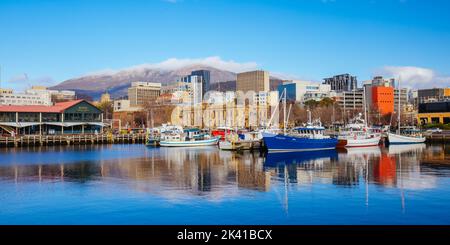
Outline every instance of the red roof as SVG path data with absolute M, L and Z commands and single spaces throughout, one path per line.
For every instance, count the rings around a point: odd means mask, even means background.
M 32 112 L 53 113 L 61 113 L 65 110 L 83 101 L 86 101 L 81 99 L 82 100 L 77 100 L 65 102 L 56 103 L 56 104 L 52 106 L 32 105 L 0 105 L 0 112 Z

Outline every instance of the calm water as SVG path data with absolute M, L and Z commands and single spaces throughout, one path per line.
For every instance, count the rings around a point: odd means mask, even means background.
M 279 153 L 263 156 L 258 153 L 239 154 L 220 151 L 216 147 L 191 149 L 148 148 L 142 145 L 98 145 L 92 146 L 47 147 L 38 148 L 0 149 L 0 224 L 450 224 L 450 145 L 430 145 L 396 146 L 388 148 L 375 148 L 288 154 Z

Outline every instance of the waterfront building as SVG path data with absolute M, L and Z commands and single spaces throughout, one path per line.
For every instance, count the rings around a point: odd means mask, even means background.
M 208 70 L 194 70 L 196 71 L 192 71 L 191 74 L 192 76 L 196 76 L 201 77 L 202 85 L 202 96 L 204 97 L 207 91 L 208 92 L 210 89 L 210 82 L 211 84 L 210 71 Z
M 342 75 L 337 75 L 329 78 L 325 78 L 323 84 L 327 84 L 331 86 L 331 90 L 338 92 L 349 91 L 357 90 L 358 89 L 357 84 L 357 78 L 356 76 L 352 76 L 349 74 L 340 74 Z
M 14 91 L 9 89 L 2 89 L 0 95 L 0 105 L 39 105 L 48 106 L 52 105 L 51 95 L 48 93 L 14 93 Z
M 129 88 L 128 89 L 128 97 L 130 101 L 130 106 L 133 107 L 141 107 L 143 106 L 147 103 L 154 101 L 160 96 L 161 92 L 161 83 L 141 82 L 133 82 L 131 87 Z
M 260 70 L 256 71 L 252 71 L 240 73 L 237 74 L 236 89 L 236 91 L 241 91 L 245 93 L 250 91 L 259 92 L 259 91 L 268 92 L 270 89 L 270 84 L 269 72 Z
M 62 102 L 75 100 L 76 99 L 76 95 L 75 91 L 67 90 L 56 90 L 48 89 L 47 87 L 43 86 L 32 86 L 31 89 L 27 89 L 25 92 L 26 94 L 43 95 L 49 95 L 52 103 Z
M 450 122 L 450 101 L 443 101 L 439 102 L 434 102 L 420 103 L 419 106 L 417 117 L 417 121 L 421 124 L 427 124 L 431 123 L 436 124 L 434 123 L 449 124 Z
M 104 126 L 103 121 L 103 115 L 102 111 L 92 104 L 84 100 L 76 100 L 74 101 L 57 103 L 51 106 L 35 105 L 22 105 L 10 106 L 0 105 L 0 129 L 2 134 L 34 134 L 71 134 L 88 133 L 101 132 Z

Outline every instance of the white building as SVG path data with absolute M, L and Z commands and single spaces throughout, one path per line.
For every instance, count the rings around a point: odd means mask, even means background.
M 51 95 L 48 93 L 37 94 L 21 93 L 14 93 L 13 90 L 7 89 L 0 89 L 0 105 L 39 105 L 50 106 L 53 104 L 51 100 Z
M 32 86 L 32 88 L 31 89 L 27 89 L 25 93 L 27 94 L 40 95 L 47 94 L 51 97 L 50 98 L 58 101 L 69 100 L 74 100 L 76 99 L 76 95 L 75 91 L 65 90 L 50 90 L 43 86 Z
M 113 104 L 113 108 L 114 112 L 123 111 L 128 111 L 130 108 L 130 100 L 115 100 Z

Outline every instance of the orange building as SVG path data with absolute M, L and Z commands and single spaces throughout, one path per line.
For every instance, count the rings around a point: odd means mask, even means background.
M 379 86 L 375 86 L 373 87 L 372 88 L 372 107 L 376 110 L 382 115 L 386 115 L 394 112 L 394 88 L 392 87 Z

